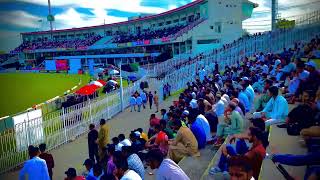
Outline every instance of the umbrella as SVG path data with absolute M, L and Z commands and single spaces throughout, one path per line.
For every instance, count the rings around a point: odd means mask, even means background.
M 111 75 L 119 74 L 119 71 L 117 70 L 112 70 L 108 73 Z
M 135 76 L 131 75 L 127 77 L 129 78 L 127 79 L 132 80 L 136 80 L 138 78 Z
M 81 88 L 77 91 L 76 90 L 76 94 L 81 95 L 92 95 L 99 87 L 93 84 L 89 85 L 87 85 Z
M 91 85 L 95 85 L 99 87 L 103 87 L 104 86 L 101 82 L 97 81 L 93 81 L 89 84 Z
M 104 80 L 96 80 L 104 86 L 107 84 Z
M 104 69 L 103 68 L 99 68 L 95 70 L 96 73 L 100 73 L 104 72 Z
M 115 80 L 109 80 L 108 83 L 113 84 L 113 85 L 118 84 Z

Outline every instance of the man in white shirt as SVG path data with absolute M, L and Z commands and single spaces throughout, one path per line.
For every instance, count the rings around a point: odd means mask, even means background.
M 190 179 L 185 173 L 175 162 L 170 159 L 164 158 L 164 157 L 160 150 L 156 149 L 152 149 L 154 150 L 150 150 L 147 155 L 147 162 L 151 169 L 158 169 L 156 172 L 156 180 L 190 180 Z
M 218 103 L 214 104 L 213 109 L 217 116 L 218 117 L 223 117 L 225 108 L 224 102 L 221 100 L 221 94 L 217 93 L 216 98 L 216 102 Z
M 123 180 L 142 180 L 142 178 L 133 170 L 129 170 L 128 167 L 128 163 L 126 159 L 124 158 L 119 158 L 115 163 L 116 167 L 115 174 L 118 178 L 118 179 Z
M 38 157 L 40 153 L 39 148 L 37 147 L 32 147 L 29 147 L 29 154 L 31 158 L 31 159 L 26 161 L 23 168 L 21 170 L 19 174 L 19 180 L 23 180 L 27 179 L 32 180 L 50 180 L 50 179 L 46 163 L 46 161 Z M 26 178 L 26 174 L 27 176 L 29 178 Z
M 112 137 L 112 141 L 115 147 L 115 151 L 122 151 L 123 144 L 121 144 L 118 137 L 114 137 L 113 139 Z
M 124 146 L 131 146 L 131 144 L 130 140 L 126 139 L 124 134 L 119 134 L 118 137 L 121 145 L 122 144 Z

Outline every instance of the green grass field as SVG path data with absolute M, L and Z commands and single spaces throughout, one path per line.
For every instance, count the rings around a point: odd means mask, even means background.
M 88 75 L 78 75 L 56 74 L 49 74 L 27 73 L 22 74 L 16 73 L 11 73 L 9 74 L 0 74 L 0 82 L 1 86 L 0 93 L 0 117 L 8 115 L 12 115 L 19 112 L 23 111 L 32 106 L 46 101 L 56 96 L 64 95 L 63 93 L 78 84 L 80 79 L 82 79 L 82 83 L 80 87 L 88 83 L 90 78 Z

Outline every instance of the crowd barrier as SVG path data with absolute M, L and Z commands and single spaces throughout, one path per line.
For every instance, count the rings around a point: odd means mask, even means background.
M 15 125 L 13 129 L 8 130 L 0 134 L 0 174 L 15 168 L 22 164 L 28 157 L 27 147 L 33 144 L 37 145 L 45 142 L 49 151 L 58 147 L 63 144 L 67 143 L 74 140 L 80 136 L 88 132 L 89 124 L 93 123 L 99 126 L 100 119 L 110 119 L 120 112 L 122 112 L 120 95 L 121 91 L 118 90 L 102 98 L 92 99 L 70 107 L 61 109 L 62 110 L 56 112 L 47 114 L 41 118 L 29 119 Z M 133 85 L 128 87 L 123 90 L 123 109 L 129 106 L 129 99 L 134 92 L 139 91 L 141 82 L 147 80 L 143 76 L 140 80 L 136 81 Z M 161 88 L 160 82 L 155 79 L 149 82 L 149 86 L 159 87 L 158 91 L 160 92 Z M 160 97 L 163 96 L 159 94 Z

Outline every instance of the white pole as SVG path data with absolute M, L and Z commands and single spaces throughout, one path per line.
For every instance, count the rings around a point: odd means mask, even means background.
M 64 130 L 65 142 L 68 142 L 67 133 L 66 120 L 65 113 L 65 109 L 66 108 L 62 107 L 62 117 L 64 125 Z
M 122 72 L 121 68 L 122 64 L 122 58 L 119 63 L 120 73 L 120 97 L 121 109 L 121 113 L 124 109 L 123 104 L 123 89 L 122 76 Z
M 92 112 L 91 102 L 89 96 L 86 97 L 88 97 L 89 105 L 89 111 L 90 115 L 89 113 L 90 117 L 90 122 L 93 123 Z

